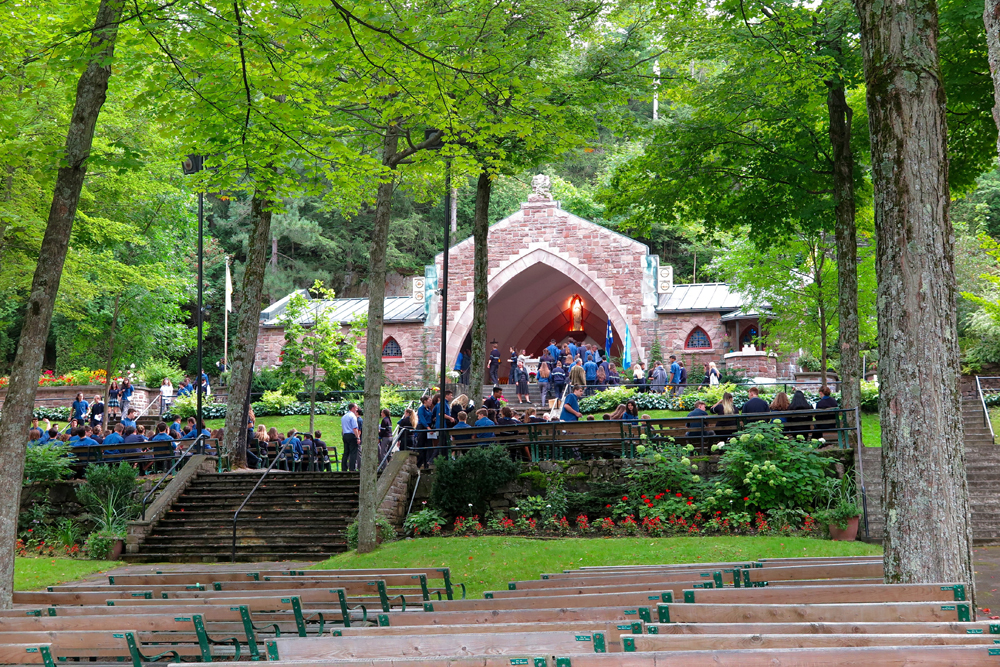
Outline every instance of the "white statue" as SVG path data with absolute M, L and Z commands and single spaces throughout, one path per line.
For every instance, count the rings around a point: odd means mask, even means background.
M 531 182 L 532 190 L 532 194 L 529 198 L 529 201 L 551 201 L 552 197 L 550 191 L 551 185 L 551 181 L 549 176 L 542 174 L 538 174 L 533 177 Z

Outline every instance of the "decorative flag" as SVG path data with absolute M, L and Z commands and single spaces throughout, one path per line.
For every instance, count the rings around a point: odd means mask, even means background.
M 233 289 L 231 277 L 228 257 L 226 257 L 225 289 L 225 310 L 228 312 L 232 312 L 232 297 Z
M 626 370 L 630 368 L 632 362 L 631 357 L 631 350 L 630 331 L 628 325 L 626 325 L 625 339 L 622 364 L 622 368 Z
M 605 358 L 610 357 L 612 347 L 614 340 L 612 325 L 609 317 L 607 324 L 606 338 L 605 347 Z

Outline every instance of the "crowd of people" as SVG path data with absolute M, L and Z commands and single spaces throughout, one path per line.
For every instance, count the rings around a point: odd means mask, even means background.
M 709 408 L 704 401 L 698 401 L 687 417 L 721 417 L 741 415 L 754 415 L 774 412 L 779 414 L 774 418 L 782 423 L 785 431 L 807 435 L 820 433 L 830 428 L 828 420 L 819 419 L 813 414 L 794 415 L 786 413 L 836 409 L 840 406 L 827 385 L 820 387 L 820 398 L 814 406 L 800 389 L 795 391 L 790 399 L 785 391 L 777 392 L 770 404 L 761 397 L 757 387 L 749 387 L 748 398 L 740 411 L 736 410 L 732 394 L 725 391 L 721 400 Z M 688 422 L 688 427 L 697 429 L 687 433 L 692 436 L 713 435 L 728 437 L 737 430 L 738 420 L 714 420 L 714 430 L 707 430 L 704 420 Z

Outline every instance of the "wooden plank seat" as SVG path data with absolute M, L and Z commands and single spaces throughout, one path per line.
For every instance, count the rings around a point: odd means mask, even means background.
M 330 570 L 252 570 L 236 572 L 188 571 L 181 573 L 171 573 L 158 571 L 146 574 L 108 575 L 109 585 L 118 585 L 148 587 L 163 584 L 177 584 L 190 585 L 220 582 L 261 581 L 279 581 L 286 577 L 293 577 L 297 580 L 343 578 L 350 580 L 365 579 L 370 580 L 383 579 L 388 586 L 409 586 L 418 585 L 422 588 L 429 587 L 428 593 L 441 590 L 449 600 L 453 598 L 453 587 L 462 587 L 462 597 L 465 598 L 465 587 L 463 583 L 452 582 L 449 567 L 439 568 L 386 568 Z M 430 581 L 442 581 L 442 586 L 430 586 Z
M 492 633 L 483 628 L 477 633 L 455 634 L 439 634 L 427 633 L 412 635 L 358 636 L 275 639 L 266 641 L 268 660 L 325 660 L 351 658 L 395 658 L 436 656 L 442 658 L 481 655 L 494 655 L 551 654 L 582 652 L 607 652 L 607 641 L 603 631 L 585 626 L 573 631 L 551 631 L 508 633 Z
M 563 574 L 580 573 L 640 572 L 648 570 L 674 570 L 701 569 L 725 567 L 739 567 L 744 568 L 798 565 L 826 565 L 883 562 L 883 557 L 876 555 L 865 555 L 861 556 L 790 558 L 761 559 L 754 561 L 738 561 L 707 563 L 697 562 L 691 563 L 601 566 L 584 566 L 580 568 L 564 570 Z
M 643 634 L 645 623 L 640 620 L 628 622 L 605 621 L 528 623 L 495 623 L 489 625 L 489 633 L 547 632 L 558 631 L 576 631 L 582 628 L 596 629 L 604 633 L 609 652 L 621 652 L 621 635 Z M 360 627 L 336 628 L 330 631 L 330 635 L 347 637 L 362 636 L 385 636 L 414 635 L 415 626 L 374 626 Z M 435 625 L 429 632 L 436 634 L 471 634 L 483 632 L 483 625 L 461 625 Z
M 657 605 L 656 617 L 660 623 L 741 622 L 876 622 L 892 621 L 925 622 L 929 621 L 944 622 L 966 622 L 974 619 L 970 602 L 899 602 L 895 603 L 746 604 L 689 604 L 681 603 Z
M 472 611 L 510 609 L 540 609 L 565 607 L 569 603 L 566 596 L 541 596 L 507 599 L 476 599 L 435 601 L 423 603 L 424 612 Z M 635 593 L 611 593 L 572 596 L 573 607 L 596 607 L 617 606 L 654 605 L 660 602 L 669 602 L 673 600 L 673 594 L 669 589 L 659 592 L 648 591 Z M 139 600 L 125 600 L 129 604 L 139 604 L 143 602 Z
M 62 630 L 11 632 L 0 632 L 0 646 L 12 644 L 49 644 L 52 657 L 56 660 L 92 658 L 131 658 L 130 643 L 125 633 L 131 633 L 136 648 L 147 654 L 169 648 L 168 655 L 174 653 L 181 657 L 203 661 L 213 659 L 213 654 L 209 646 L 203 647 L 195 640 L 182 641 L 171 637 L 169 642 L 159 633 L 144 633 L 120 628 L 114 631 L 94 630 Z M 215 651 L 214 656 L 238 658 L 242 655 L 238 644 L 229 644 L 229 651 Z M 126 618 L 120 625 L 127 629 L 128 625 Z
M 729 588 L 713 589 L 701 588 L 684 590 L 681 595 L 675 592 L 675 597 L 687 603 L 716 603 L 766 604 L 798 602 L 821 603 L 862 602 L 868 603 L 938 601 L 945 602 L 966 601 L 966 585 L 951 583 L 929 584 L 875 584 L 865 583 L 856 585 L 814 586 L 784 586 L 748 588 Z
M 645 624 L 646 634 L 744 634 L 751 633 L 774 634 L 917 634 L 926 633 L 1000 635 L 1000 623 L 991 621 L 971 622 L 866 622 L 772 623 L 721 623 L 707 622 L 689 623 Z M 363 628 L 349 631 L 367 630 Z
M 532 623 L 613 621 L 624 624 L 639 621 L 652 622 L 656 621 L 657 607 L 648 605 L 592 607 L 568 607 L 541 609 L 501 609 L 469 611 L 455 611 L 424 613 L 409 613 L 397 612 L 377 614 L 374 620 L 379 627 L 416 626 L 441 626 L 491 624 L 515 624 Z
M 647 590 L 673 590 L 676 599 L 681 599 L 683 589 L 698 588 L 723 588 L 721 574 L 716 572 L 716 577 L 707 580 L 663 581 L 655 577 L 648 583 L 633 583 L 626 579 L 617 579 L 606 582 L 598 578 L 584 580 L 585 584 L 564 586 L 562 580 L 551 582 L 546 586 L 522 588 L 483 592 L 486 598 L 495 599 L 555 595 L 570 595 L 599 593 L 605 591 L 628 592 L 637 592 Z M 797 580 L 773 582 L 768 584 L 771 588 L 810 586 L 840 586 L 881 585 L 884 579 L 841 579 Z M 518 586 L 524 582 L 516 582 Z
M 714 635 L 706 634 L 672 635 L 627 635 L 622 637 L 623 650 L 627 652 L 747 649 L 847 647 L 872 646 L 905 646 L 994 645 L 994 638 L 988 635 L 968 634 L 917 633 L 903 634 L 788 634 L 755 633 Z
M 967 667 L 971 665 L 993 667 L 1000 665 L 999 650 L 983 646 L 905 646 L 901 647 L 865 647 L 697 651 L 616 653 L 579 653 L 554 656 L 542 655 L 453 657 L 444 662 L 440 657 L 411 657 L 388 660 L 370 659 L 326 659 L 321 664 L 331 667 L 373 667 L 378 664 L 387 667 L 430 667 L 445 664 L 449 667 L 509 667 L 513 664 L 535 667 L 873 667 Z M 275 667 L 316 666 L 317 660 L 281 660 L 271 663 Z M 231 662 L 193 663 L 189 667 L 245 667 L 245 663 Z

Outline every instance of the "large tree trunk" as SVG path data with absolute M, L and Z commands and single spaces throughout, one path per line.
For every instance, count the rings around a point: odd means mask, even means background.
M 987 41 L 989 66 L 994 85 L 994 98 L 993 115 L 996 125 L 1000 130 L 1000 0 L 985 0 L 984 21 Z M 1000 135 L 998 135 L 998 154 L 1000 154 Z
M 377 547 L 375 522 L 376 504 L 376 487 L 378 456 L 378 426 L 380 419 L 380 394 L 383 380 L 382 349 L 386 264 L 386 249 L 391 218 L 391 202 L 395 181 L 394 177 L 379 184 L 377 196 L 368 269 L 369 293 L 368 316 L 366 342 L 366 371 L 364 387 L 363 408 L 366 424 L 362 431 L 360 472 L 358 553 L 372 552 Z M 383 151 L 383 165 L 394 166 L 398 147 L 399 135 L 397 126 L 390 126 L 384 140 Z
M 0 424 L 0 562 L 0 608 L 10 608 L 12 601 L 15 544 L 26 443 L 26 428 L 30 421 L 56 297 L 70 239 L 74 219 L 86 173 L 86 161 L 90 154 L 97 121 L 106 97 L 111 74 L 115 43 L 124 0 L 101 0 L 89 45 L 89 61 L 78 82 L 75 104 L 57 177 L 51 206 L 28 301 L 21 333 L 10 375 L 7 395 Z
M 488 255 L 489 209 L 492 185 L 488 172 L 484 171 L 479 174 L 476 192 L 473 226 L 474 252 L 474 313 L 471 333 L 470 390 L 475 393 L 471 398 L 479 406 L 483 399 L 481 393 L 485 378 L 487 358 Z
M 885 527 L 884 548 L 885 579 L 888 583 L 958 581 L 973 585 L 970 515 L 960 405 L 953 232 L 948 216 L 949 194 L 944 90 L 937 53 L 937 12 L 934 0 L 908 3 L 854 0 L 860 17 L 871 143 L 877 251 L 877 297 Z
M 223 452 L 228 453 L 232 468 L 246 467 L 246 440 L 240 437 L 241 432 L 247 428 L 244 413 L 252 383 L 252 376 L 259 325 L 259 319 L 270 234 L 273 202 L 261 192 L 255 191 L 251 204 L 252 233 L 248 243 L 247 258 L 236 316 L 236 334 L 230 349 L 230 375 Z
M 829 133 L 833 154 L 833 180 L 836 218 L 835 231 L 838 277 L 838 314 L 840 353 L 839 376 L 841 392 L 841 406 L 848 409 L 856 408 L 860 402 L 860 382 L 861 378 L 858 303 L 857 247 L 853 174 L 854 160 L 851 144 L 851 124 L 853 112 L 847 103 L 842 80 L 827 81 L 828 89 L 827 104 L 830 128 Z M 854 425 L 853 416 L 849 416 L 849 424 Z

